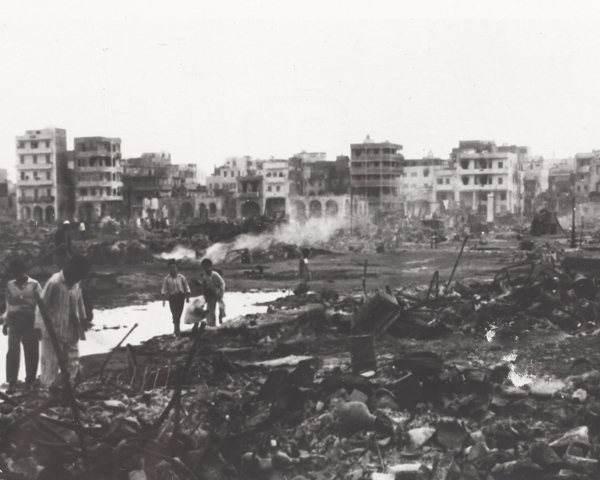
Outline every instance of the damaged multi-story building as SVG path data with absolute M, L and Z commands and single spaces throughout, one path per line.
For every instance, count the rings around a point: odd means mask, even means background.
M 156 219 L 171 218 L 192 219 L 196 214 L 193 201 L 185 201 L 188 197 L 192 197 L 198 194 L 197 169 L 196 164 L 171 164 L 171 154 L 163 152 L 143 153 L 139 158 L 131 158 L 124 160 L 123 187 L 125 207 L 129 218 L 143 218 Z M 161 203 L 159 200 L 165 198 L 181 198 L 180 202 Z
M 350 159 L 346 156 L 338 156 L 335 161 L 327 161 L 324 153 L 312 153 L 302 152 L 291 157 L 288 162 L 289 174 L 289 193 L 290 215 L 293 219 L 301 221 L 311 218 L 324 216 L 330 218 L 349 215 L 350 211 L 349 191 L 350 187 Z
M 434 192 L 434 183 L 441 181 L 435 174 L 440 170 L 448 168 L 449 164 L 449 160 L 434 157 L 432 152 L 427 157 L 420 159 L 405 159 L 400 183 L 401 187 L 401 195 L 403 199 L 405 207 L 404 211 L 407 216 L 411 217 L 413 216 L 421 218 L 429 215 L 436 210 L 435 206 L 436 200 Z
M 453 206 L 479 215 L 482 221 L 493 222 L 495 214 L 520 214 L 523 210 L 523 173 L 521 163 L 530 156 L 528 147 L 506 146 L 497 146 L 493 141 L 460 141 L 458 148 L 453 149 L 451 156 L 451 163 L 449 167 L 436 171 L 436 180 L 434 184 L 436 199 L 448 205 L 451 200 Z
M 352 206 L 354 214 L 369 216 L 378 213 L 402 212 L 404 208 L 401 192 L 401 177 L 403 170 L 404 157 L 402 153 L 403 146 L 388 141 L 376 143 L 368 136 L 363 142 L 358 144 L 351 144 L 351 163 L 350 163 Z
M 79 137 L 74 139 L 73 168 L 75 175 L 76 188 L 75 193 L 75 204 L 78 220 L 88 222 L 97 222 L 103 218 L 108 217 L 119 220 L 124 217 L 123 204 L 123 169 L 121 157 L 121 139 L 105 137 Z

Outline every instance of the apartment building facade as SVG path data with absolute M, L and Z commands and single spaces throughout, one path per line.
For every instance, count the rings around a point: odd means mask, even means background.
M 436 202 L 436 197 L 434 193 L 434 183 L 437 181 L 436 176 L 437 171 L 448 168 L 450 161 L 446 159 L 436 158 L 431 153 L 429 156 L 421 159 L 405 159 L 400 183 L 401 187 L 401 193 L 405 206 L 405 215 L 412 216 L 422 217 L 430 214 L 432 210 L 431 204 Z
M 353 209 L 355 214 L 364 215 L 372 215 L 378 212 L 401 212 L 404 208 L 401 192 L 401 180 L 404 158 L 402 154 L 403 146 L 389 142 L 376 143 L 368 136 L 361 144 L 351 144 L 351 160 L 350 164 L 351 186 L 351 192 L 354 204 Z
M 121 156 L 121 139 L 105 137 L 79 137 L 74 139 L 73 166 L 76 183 L 75 204 L 78 220 L 88 222 L 95 222 L 107 217 L 120 220 L 124 215 L 123 206 L 123 168 Z
M 39 224 L 50 223 L 70 218 L 73 213 L 72 185 L 68 175 L 68 167 L 66 130 L 58 128 L 48 128 L 37 130 L 27 130 L 24 135 L 16 137 L 17 192 L 16 196 L 17 210 L 17 220 L 26 221 L 32 220 Z
M 499 147 L 490 141 L 461 141 L 458 148 L 453 149 L 452 155 L 455 179 L 454 184 L 454 202 L 463 208 L 479 214 L 489 222 L 493 221 L 494 215 L 507 213 L 520 214 L 523 209 L 523 174 L 519 159 L 526 157 L 526 147 Z M 436 193 L 442 193 L 446 190 L 438 188 Z M 445 177 L 441 175 L 437 178 L 444 178 L 445 187 Z M 440 186 L 436 180 L 436 188 Z
M 256 173 L 256 162 L 249 156 L 243 156 L 241 157 L 232 157 L 227 159 L 221 167 L 215 167 L 212 175 L 207 176 L 206 181 L 207 190 L 209 193 L 220 192 L 228 192 L 235 194 L 238 190 L 238 185 L 237 178 Z

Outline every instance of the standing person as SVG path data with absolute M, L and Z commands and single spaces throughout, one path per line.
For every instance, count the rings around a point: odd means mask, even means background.
M 73 254 L 72 247 L 71 225 L 69 221 L 66 219 L 58 229 L 55 235 L 54 242 L 57 249 L 54 256 L 57 267 L 62 270 L 67 266 L 69 261 Z
M 79 229 L 79 239 L 82 240 L 85 238 L 86 226 L 84 221 L 80 221 L 79 224 L 78 231 Z
M 222 277 L 216 272 L 212 270 L 213 263 L 210 259 L 206 258 L 202 260 L 201 265 L 203 272 L 201 281 L 205 299 L 207 303 L 207 325 L 212 326 L 216 326 L 216 306 L 219 305 L 219 323 L 222 324 L 225 314 L 225 305 L 223 299 L 225 288 L 225 283 Z
M 44 304 L 61 349 L 66 360 L 69 373 L 72 382 L 74 381 L 79 369 L 79 351 L 78 346 L 79 340 L 85 340 L 86 320 L 85 309 L 79 282 L 89 275 L 91 268 L 87 259 L 82 256 L 75 256 L 70 259 L 66 268 L 55 274 L 48 280 L 43 290 L 42 297 Z M 41 385 L 50 388 L 59 386 L 59 366 L 53 346 L 38 307 L 36 314 L 36 328 L 40 328 L 42 332 L 41 343 Z
M 25 360 L 26 376 L 26 391 L 30 390 L 36 378 L 39 359 L 39 338 L 42 333 L 34 328 L 36 303 L 42 294 L 42 288 L 37 281 L 27 276 L 25 263 L 21 260 L 13 260 L 8 267 L 14 279 L 8 282 L 6 292 L 6 322 L 3 328 L 4 335 L 8 335 L 8 349 L 6 357 L 6 374 L 8 385 L 7 394 L 15 394 L 20 364 L 20 352 L 22 343 Z
M 310 281 L 312 278 L 308 265 L 308 258 L 310 254 L 310 249 L 305 248 L 300 252 L 301 256 L 299 263 L 299 275 L 301 282 L 301 286 L 307 287 L 308 281 Z
M 170 308 L 172 315 L 174 327 L 174 336 L 180 336 L 180 321 L 184 306 L 184 301 L 189 303 L 190 289 L 186 279 L 183 275 L 178 273 L 178 268 L 176 260 L 172 259 L 168 261 L 169 270 L 169 274 L 164 278 L 162 286 L 163 308 L 168 298 Z

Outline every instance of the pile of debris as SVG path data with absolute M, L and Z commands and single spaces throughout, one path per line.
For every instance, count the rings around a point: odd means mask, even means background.
M 587 478 L 599 474 L 600 372 L 588 369 L 563 379 L 541 380 L 519 388 L 511 383 L 511 367 L 507 362 L 485 363 L 477 359 L 445 358 L 433 352 L 413 349 L 399 353 L 396 339 L 380 335 L 375 376 L 368 378 L 353 371 L 357 364 L 347 355 L 348 336 L 340 334 L 329 313 L 338 309 L 339 301 L 307 306 L 295 310 L 242 319 L 195 337 L 176 339 L 154 339 L 141 346 L 118 352 L 128 363 L 112 369 L 106 361 L 78 386 L 75 403 L 64 397 L 35 396 L 6 398 L 0 409 L 0 470 L 10 478 L 59 478 L 57 472 L 77 478 L 183 479 L 226 478 L 396 479 L 511 478 Z M 77 420 L 73 422 L 72 409 L 77 408 Z M 354 328 L 361 315 L 353 317 Z

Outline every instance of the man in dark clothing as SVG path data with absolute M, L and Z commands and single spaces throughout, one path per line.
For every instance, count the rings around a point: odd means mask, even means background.
M 180 336 L 180 320 L 184 307 L 184 301 L 189 303 L 190 291 L 189 286 L 185 277 L 178 272 L 177 262 L 173 259 L 168 261 L 169 270 L 169 274 L 164 278 L 161 292 L 163 296 L 163 307 L 165 306 L 166 300 L 168 300 L 173 319 L 174 329 L 174 336 Z
M 66 219 L 58 229 L 55 235 L 54 242 L 57 249 L 54 256 L 57 267 L 61 270 L 65 268 L 73 254 L 72 247 L 72 243 L 71 226 L 69 221 Z

